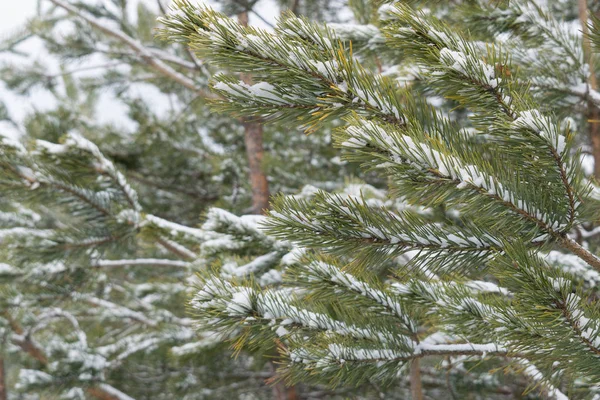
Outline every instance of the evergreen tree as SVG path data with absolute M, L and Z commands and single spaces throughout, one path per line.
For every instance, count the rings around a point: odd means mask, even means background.
M 330 190 L 344 186 L 342 176 L 350 176 L 355 168 L 340 161 L 336 150 L 331 147 L 330 129 L 308 137 L 289 127 L 273 125 L 265 128 L 254 120 L 244 121 L 213 113 L 205 102 L 217 96 L 208 90 L 207 79 L 218 69 L 181 46 L 153 39 L 161 9 L 140 2 L 114 1 L 102 5 L 55 0 L 45 3 L 40 15 L 29 23 L 28 29 L 9 37 L 1 48 L 12 55 L 1 71 L 2 81 L 17 94 L 30 97 L 43 95 L 53 99 L 50 108 L 29 113 L 22 123 L 5 112 L 2 129 L 13 137 L 0 137 L 0 288 L 1 376 L 10 398 L 191 399 L 226 399 L 246 395 L 258 398 L 285 398 L 281 385 L 272 388 L 264 382 L 273 375 L 273 350 L 251 355 L 243 351 L 234 358 L 228 344 L 212 332 L 196 333 L 184 307 L 195 272 L 219 267 L 224 277 L 253 277 L 258 284 L 272 287 L 280 284 L 282 259 L 292 248 L 258 230 L 264 195 L 258 198 L 252 182 L 263 179 L 273 193 L 313 192 L 315 186 Z M 263 161 L 253 170 L 248 150 L 247 132 L 257 133 L 264 149 Z M 106 122 L 97 117 L 107 100 L 126 117 L 125 123 Z M 29 42 L 40 41 L 52 59 L 19 58 Z M 48 64 L 60 59 L 59 72 L 54 74 Z M 331 393 L 318 386 L 297 391 Z M 235 13 L 261 14 L 249 7 Z
M 589 129 L 594 156 L 597 106 L 593 44 L 600 42 L 600 23 L 588 20 L 585 2 L 549 4 L 527 0 L 506 2 L 468 1 L 451 10 L 444 5 L 421 8 L 417 2 L 381 5 L 377 22 L 373 4 L 360 26 L 315 23 L 286 13 L 271 32 L 244 26 L 208 8 L 177 0 L 175 10 L 164 18 L 163 36 L 187 44 L 200 58 L 239 72 L 253 72 L 254 83 L 250 86 L 228 72 L 215 77 L 211 88 L 223 98 L 215 101 L 216 109 L 236 115 L 298 125 L 316 133 L 329 121 L 345 121 L 333 138 L 346 159 L 389 183 L 381 199 L 369 193 L 333 193 L 320 190 L 308 196 L 275 196 L 264 232 L 297 248 L 284 274 L 284 287 L 269 287 L 220 272 L 203 274 L 190 306 L 200 326 L 235 341 L 236 348 L 270 349 L 277 341 L 281 358 L 280 378 L 290 385 L 301 382 L 337 386 L 401 385 L 393 390 L 379 389 L 384 397 L 410 390 L 413 399 L 451 397 L 499 398 L 524 394 L 555 399 L 575 398 L 588 399 L 600 397 L 600 318 L 596 290 L 600 267 L 597 251 L 598 188 L 584 170 L 585 131 Z
M 141 4 L 131 18 L 132 3 L 117 1 L 104 7 L 50 0 L 55 6 L 2 46 L 13 52 L 32 33 L 66 63 L 58 76 L 49 76 L 43 65 L 3 69 L 3 80 L 15 91 L 27 92 L 42 84 L 55 96 L 56 108 L 28 116 L 18 140 L 4 138 L 0 145 L 0 243 L 0 264 L 4 373 L 10 398 L 230 398 L 247 394 L 259 398 L 521 398 L 584 399 L 600 397 L 598 282 L 600 270 L 597 248 L 598 191 L 587 153 L 596 158 L 598 95 L 595 79 L 594 45 L 600 42 L 600 22 L 586 18 L 598 5 L 531 1 L 445 3 L 350 1 L 353 23 L 331 1 L 281 1 L 281 7 L 306 16 L 283 13 L 276 26 L 265 30 L 247 25 L 248 18 L 263 17 L 253 1 L 223 1 L 222 13 L 182 0 L 162 19 L 162 36 L 179 43 L 175 46 L 151 39 L 156 13 Z M 103 88 L 114 88 L 135 125 L 131 133 L 96 119 L 96 101 Z M 85 77 L 72 68 L 85 57 L 127 66 L 99 76 Z M 176 104 L 166 113 L 158 113 L 152 99 L 134 95 L 135 82 L 145 82 Z M 269 216 L 243 214 L 264 210 L 268 193 L 275 194 Z M 282 383 L 267 387 L 276 366 Z M 329 146 L 330 131 L 336 125 L 335 148 Z M 209 100 L 223 115 L 214 114 L 205 102 Z

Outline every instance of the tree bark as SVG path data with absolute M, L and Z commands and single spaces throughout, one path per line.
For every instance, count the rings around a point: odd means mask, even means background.
M 269 207 L 269 191 L 267 177 L 263 169 L 263 157 L 264 153 L 263 142 L 263 127 L 262 123 L 252 119 L 242 118 L 242 123 L 245 130 L 245 134 L 244 138 L 250 173 L 250 182 L 252 190 L 252 208 L 254 213 L 261 214 L 265 212 Z M 272 390 L 274 398 L 278 400 L 294 400 L 298 399 L 295 387 L 286 387 L 283 382 L 277 382 L 273 384 Z M 248 26 L 248 13 L 245 12 L 238 15 L 238 20 L 241 25 Z M 246 73 L 242 73 L 241 78 L 244 83 L 248 84 L 252 83 L 251 75 Z M 272 363 L 270 367 L 274 370 Z
M 294 14 L 298 14 L 298 10 L 300 5 L 300 0 L 294 0 L 292 3 L 292 7 L 291 5 L 290 9 Z
M 0 400 L 7 400 L 8 396 L 6 384 L 5 369 L 4 360 L 1 356 L 0 359 Z
M 592 105 L 589 106 L 593 108 L 591 108 L 587 115 L 589 127 L 589 134 L 591 142 L 592 148 L 592 152 L 594 159 L 594 176 L 596 180 L 600 181 L 600 120 L 600 114 L 599 110 Z
M 121 400 L 116 396 L 111 394 L 98 387 L 90 387 L 86 389 L 86 392 L 93 397 L 99 400 Z
M 250 181 L 252 193 L 252 207 L 253 213 L 260 214 L 264 213 L 269 207 L 269 190 L 267 177 L 263 169 L 263 158 L 264 154 L 263 139 L 263 126 L 261 122 L 242 117 L 242 122 L 244 129 L 244 139 L 250 175 Z M 248 13 L 245 12 L 238 15 L 239 23 L 245 26 L 248 26 Z M 252 81 L 250 74 L 244 73 L 241 76 L 242 81 L 250 85 Z
M 276 369 L 274 363 L 271 361 L 268 363 L 272 376 L 265 382 L 272 385 L 272 390 L 273 398 L 277 400 L 298 400 L 297 392 L 294 386 L 286 387 L 285 383 L 281 381 L 275 380 Z M 281 345 L 280 343 L 277 344 Z
M 420 359 L 413 359 L 410 364 L 410 387 L 412 400 L 423 400 L 422 386 L 420 370 Z
M 24 336 L 24 331 L 20 324 L 12 318 L 8 312 L 5 312 L 4 315 L 7 320 L 11 329 L 21 338 L 13 339 L 13 344 L 17 345 L 28 354 L 39 362 L 44 367 L 48 366 L 49 361 L 43 350 L 37 347 L 35 343 L 31 338 Z M 86 388 L 87 393 L 100 400 L 120 400 L 118 397 L 111 393 L 100 387 L 94 387 Z M 6 385 L 4 378 L 4 367 L 3 360 L 0 356 L 0 400 L 7 400 Z M 5 397 L 2 397 L 3 393 Z
M 594 177 L 600 181 L 600 109 L 589 100 L 586 116 L 589 128 L 588 128 L 594 161 Z M 588 12 L 586 0 L 578 0 L 578 4 L 579 18 L 581 23 L 583 36 L 582 41 L 584 57 L 588 64 L 590 71 L 590 75 L 588 79 L 588 84 L 591 90 L 597 90 L 597 82 L 593 57 L 591 49 L 591 44 L 588 35 Z
M 254 214 L 261 214 L 269 208 L 269 191 L 267 178 L 263 168 L 263 158 L 264 152 L 262 136 L 263 136 L 263 127 L 260 122 L 250 121 L 244 118 L 242 122 L 244 129 L 244 140 L 245 144 L 250 176 L 250 181 L 252 193 L 252 209 Z M 251 80 L 242 78 L 242 80 L 247 83 Z

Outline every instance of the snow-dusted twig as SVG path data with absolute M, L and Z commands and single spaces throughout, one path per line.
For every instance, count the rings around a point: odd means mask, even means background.
M 431 344 L 421 343 L 410 352 L 397 351 L 389 349 L 365 349 L 341 346 L 336 344 L 330 344 L 329 349 L 330 357 L 334 360 L 342 359 L 346 361 L 376 362 L 381 361 L 407 361 L 422 358 L 428 356 L 478 356 L 485 357 L 488 355 L 499 355 L 506 356 L 508 353 L 507 349 L 493 343 L 483 344 L 466 343 L 464 344 Z M 292 354 L 292 361 L 297 362 L 301 359 L 300 353 L 296 354 Z
M 150 48 L 152 49 L 148 49 L 154 56 L 162 60 L 190 70 L 195 70 L 196 72 L 199 68 L 203 68 L 202 64 L 197 64 L 193 62 L 188 61 L 166 51 L 158 49 Z
M 13 333 L 11 337 L 11 342 L 15 345 L 20 347 L 24 352 L 28 354 L 39 362 L 44 365 L 48 363 L 48 360 L 38 343 L 37 343 L 30 338 L 23 335 L 17 333 Z
M 92 394 L 92 395 L 101 399 L 120 400 L 135 400 L 135 399 L 112 386 L 108 384 L 104 383 L 100 383 L 97 387 L 93 387 L 88 389 L 88 393 Z
M 26 332 L 25 337 L 29 338 L 36 332 L 45 328 L 48 324 L 51 321 L 58 318 L 63 318 L 69 321 L 75 330 L 79 341 L 84 347 L 87 347 L 87 337 L 86 333 L 82 330 L 76 318 L 70 313 L 59 308 L 54 308 L 43 314 L 38 317 L 35 325 L 34 325 Z
M 145 218 L 146 221 L 160 228 L 168 231 L 173 234 L 179 234 L 179 233 L 190 236 L 197 239 L 205 240 L 207 236 L 205 231 L 201 229 L 195 228 L 190 227 L 169 221 L 153 215 L 148 214 Z
M 527 376 L 531 380 L 543 386 L 543 392 L 548 399 L 555 400 L 568 400 L 570 399 L 557 388 L 551 384 L 545 381 L 544 376 L 538 368 L 526 359 L 521 359 L 517 362 L 524 366 L 523 374 Z
M 582 238 L 584 239 L 588 239 L 597 235 L 600 234 L 600 227 L 595 227 L 595 228 L 589 231 L 582 229 L 579 231 Z
M 214 98 L 215 95 L 198 86 L 193 80 L 177 71 L 165 63 L 156 53 L 142 45 L 139 41 L 120 31 L 107 26 L 97 18 L 82 10 L 62 0 L 50 0 L 55 5 L 66 10 L 84 20 L 100 31 L 119 40 L 130 48 L 150 66 L 159 72 L 184 86 L 189 89 L 200 94 L 206 98 Z
M 164 259 L 123 259 L 119 260 L 99 260 L 93 263 L 91 267 L 104 268 L 124 267 L 131 266 L 160 266 L 173 267 L 186 268 L 190 265 L 188 262 L 176 260 Z
M 71 296 L 76 300 L 81 300 L 91 305 L 103 308 L 109 312 L 112 316 L 123 318 L 127 318 L 141 323 L 151 327 L 157 327 L 158 322 L 147 317 L 143 313 L 129 309 L 129 308 L 116 304 L 106 300 L 91 296 L 76 293 Z
M 197 257 L 196 254 L 191 251 L 184 246 L 171 240 L 161 237 L 157 241 L 160 245 L 172 253 L 184 259 L 193 260 Z

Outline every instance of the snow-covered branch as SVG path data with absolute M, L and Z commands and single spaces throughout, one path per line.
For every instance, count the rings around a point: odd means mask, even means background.
M 144 61 L 154 69 L 169 78 L 206 98 L 215 98 L 215 95 L 200 87 L 193 80 L 174 69 L 161 60 L 158 54 L 142 45 L 139 41 L 133 38 L 122 31 L 109 27 L 100 20 L 85 11 L 78 8 L 62 0 L 50 0 L 51 2 L 84 20 L 97 29 L 108 35 L 117 39 L 130 48 Z
M 176 260 L 164 259 L 154 259 L 150 258 L 146 259 L 139 258 L 141 259 L 133 259 L 111 260 L 99 260 L 92 263 L 92 267 L 105 268 L 125 267 L 132 266 L 150 266 L 171 267 L 186 268 L 190 265 L 188 262 Z

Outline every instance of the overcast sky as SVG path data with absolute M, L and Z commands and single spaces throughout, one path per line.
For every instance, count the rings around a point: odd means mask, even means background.
M 0 0 L 0 39 L 9 33 L 22 26 L 30 16 L 35 15 L 38 0 Z M 258 7 L 267 19 L 273 20 L 274 16 L 270 14 L 278 9 L 271 6 L 269 1 L 262 0 L 258 6 Z M 253 22 L 258 25 L 263 25 L 258 21 Z M 196 0 L 199 2 L 205 2 L 207 1 Z
M 2 0 L 0 7 L 0 36 L 3 36 L 12 31 L 13 31 L 23 25 L 27 18 L 35 14 L 37 4 L 37 0 Z

